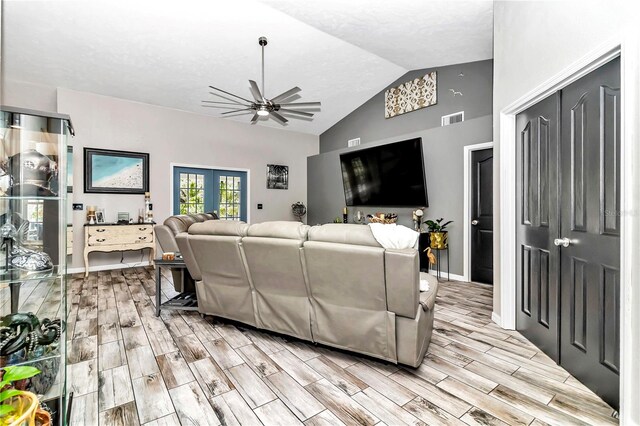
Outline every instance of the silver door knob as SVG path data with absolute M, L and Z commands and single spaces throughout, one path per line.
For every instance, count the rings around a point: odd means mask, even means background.
M 471 221 L 471 224 L 474 226 L 478 225 L 479 221 L 474 219 L 474 220 Z
M 564 238 L 554 239 L 554 245 L 556 246 L 569 247 L 571 243 L 571 241 L 569 238 L 565 237 Z

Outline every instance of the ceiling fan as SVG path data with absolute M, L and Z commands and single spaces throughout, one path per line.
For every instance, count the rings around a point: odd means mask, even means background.
M 254 99 L 250 100 L 213 86 L 208 86 L 216 92 L 209 92 L 209 93 L 231 102 L 221 102 L 217 101 L 203 100 L 203 107 L 209 107 L 227 109 L 230 111 L 222 112 L 222 116 L 229 117 L 254 113 L 250 124 L 255 124 L 260 118 L 269 116 L 282 125 L 286 125 L 288 120 L 284 115 L 290 118 L 310 119 L 315 115 L 307 110 L 312 109 L 319 109 L 322 102 L 302 102 L 294 103 L 292 102 L 300 97 L 296 94 L 302 90 L 296 86 L 270 99 L 266 98 L 264 87 L 264 49 L 267 44 L 267 37 L 259 37 L 258 42 L 262 50 L 262 92 L 254 80 L 249 80 L 251 94 Z M 293 108 L 302 108 L 308 111 L 304 111 Z

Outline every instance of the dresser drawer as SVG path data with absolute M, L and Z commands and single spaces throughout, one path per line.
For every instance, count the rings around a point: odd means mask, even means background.
M 91 227 L 87 227 L 87 245 L 92 246 L 118 245 L 129 244 L 145 244 L 153 243 L 154 239 L 153 229 L 153 225 L 120 225 L 118 226 L 106 226 L 102 227 L 98 226 Z

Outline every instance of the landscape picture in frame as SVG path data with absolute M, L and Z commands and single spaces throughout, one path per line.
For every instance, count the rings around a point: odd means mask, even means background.
M 149 154 L 145 153 L 89 148 L 84 148 L 84 162 L 85 192 L 92 193 L 143 194 L 149 190 Z
M 288 166 L 282 165 L 273 165 L 271 164 L 267 166 L 267 189 L 288 189 Z

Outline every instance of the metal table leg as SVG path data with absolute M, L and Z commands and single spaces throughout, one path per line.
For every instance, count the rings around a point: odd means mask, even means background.
M 450 253 L 448 247 L 447 250 L 447 274 L 448 276 L 447 281 L 450 281 Z

